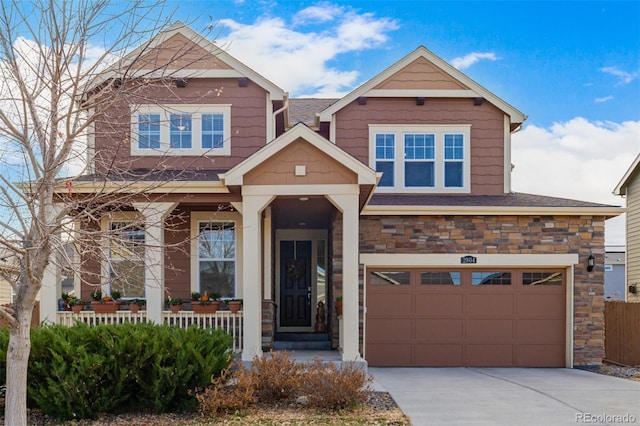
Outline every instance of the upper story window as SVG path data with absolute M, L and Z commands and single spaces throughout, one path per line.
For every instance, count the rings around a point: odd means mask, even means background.
M 421 125 L 416 126 L 394 125 L 370 125 L 370 164 L 376 171 L 384 173 L 376 189 L 380 192 L 457 192 L 466 193 L 470 192 L 470 125 L 443 126 Z
M 230 118 L 231 105 L 142 105 L 136 106 L 132 109 L 131 142 L 131 151 L 133 155 L 231 155 L 231 127 Z

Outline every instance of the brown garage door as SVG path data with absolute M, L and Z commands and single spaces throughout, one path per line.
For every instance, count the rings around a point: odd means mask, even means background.
M 367 270 L 367 296 L 365 356 L 370 366 L 518 366 L 561 367 L 565 365 L 565 270 L 513 269 L 470 270 L 411 269 L 407 270 L 387 268 L 383 270 Z

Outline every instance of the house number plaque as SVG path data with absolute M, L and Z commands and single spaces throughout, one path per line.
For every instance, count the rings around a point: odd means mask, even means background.
M 473 256 L 468 255 L 468 256 L 461 257 L 461 264 L 476 264 L 477 262 L 477 258 Z

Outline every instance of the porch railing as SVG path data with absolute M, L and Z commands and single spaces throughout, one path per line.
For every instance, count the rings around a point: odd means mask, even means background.
M 219 311 L 215 313 L 195 313 L 192 311 L 182 311 L 175 313 L 168 311 L 163 311 L 162 319 L 164 324 L 174 326 L 181 328 L 187 328 L 193 325 L 202 328 L 222 329 L 233 337 L 233 348 L 235 352 L 242 352 L 243 321 L 243 312 L 233 313 L 229 311 Z M 125 310 L 121 310 L 113 313 L 96 313 L 92 311 L 83 311 L 76 313 L 65 311 L 58 312 L 58 323 L 67 326 L 71 326 L 78 321 L 85 323 L 91 326 L 102 324 L 145 323 L 147 319 L 146 311 L 141 311 L 137 313 L 133 313 Z

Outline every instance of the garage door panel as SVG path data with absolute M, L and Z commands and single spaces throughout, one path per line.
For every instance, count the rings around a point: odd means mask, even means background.
M 566 279 L 563 270 L 537 268 L 521 269 L 468 267 L 472 270 L 457 272 L 455 284 L 445 285 L 439 281 L 454 274 L 439 268 L 419 268 L 407 270 L 403 285 L 396 286 L 367 284 L 367 297 L 365 349 L 370 366 L 465 366 L 509 367 L 518 366 L 563 367 L 566 355 Z M 474 285 L 473 276 L 483 278 Z
M 386 315 L 402 315 L 402 316 L 411 314 L 412 296 L 410 293 L 402 294 L 393 294 L 385 293 L 374 295 L 377 297 L 370 297 L 367 304 L 370 311 L 376 313 L 383 313 Z
M 516 352 L 516 359 L 517 365 L 525 367 L 565 367 L 565 360 L 564 345 L 560 344 L 550 345 L 537 344 L 533 345 L 524 345 L 517 345 Z
M 463 344 L 435 344 L 431 345 L 427 344 L 416 344 L 414 347 L 414 366 L 423 366 L 446 367 L 463 365 Z
M 541 294 L 519 294 L 517 301 L 517 311 L 520 316 L 540 316 L 547 317 L 551 316 L 558 317 L 564 317 L 565 303 L 564 294 L 545 293 Z
M 423 341 L 452 341 L 450 340 L 459 341 L 463 338 L 463 320 L 459 318 L 457 319 L 440 319 L 416 318 L 415 320 L 416 340 Z
M 481 294 L 469 292 L 466 296 L 466 302 L 465 311 L 467 316 L 479 316 L 477 317 L 487 316 L 491 317 L 500 316 L 513 315 L 515 311 L 514 295 L 509 293 L 485 293 Z
M 463 297 L 462 293 L 453 294 L 433 293 L 418 293 L 415 295 L 416 307 L 416 315 L 445 316 L 449 317 L 453 315 L 461 315 L 463 311 Z
M 407 343 L 408 344 L 396 344 L 392 345 L 386 344 L 368 344 L 367 347 L 366 358 L 371 365 L 380 366 L 405 366 L 412 365 L 412 345 Z
M 514 350 L 513 345 L 487 344 L 467 344 L 465 347 L 465 365 L 476 366 L 484 366 L 488 367 L 501 366 L 510 366 L 514 365 Z
M 509 341 L 513 339 L 515 335 L 514 319 L 475 319 L 466 321 L 465 337 L 467 341 L 477 341 L 494 342 Z
M 518 341 L 530 343 L 552 343 L 563 342 L 565 337 L 565 323 L 564 319 L 521 319 L 517 321 L 516 329 L 516 333 Z
M 368 320 L 367 325 L 368 336 L 366 337 L 372 342 L 387 342 L 389 343 L 412 340 L 412 319 L 408 318 L 403 319 L 399 318 L 373 318 Z

